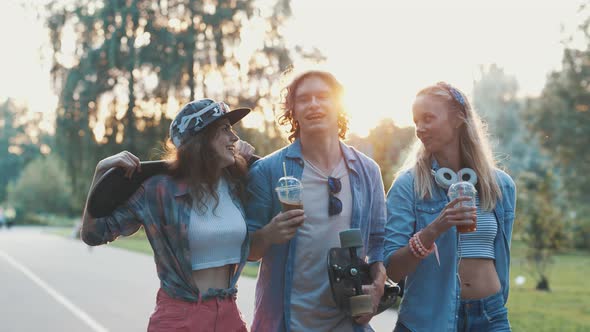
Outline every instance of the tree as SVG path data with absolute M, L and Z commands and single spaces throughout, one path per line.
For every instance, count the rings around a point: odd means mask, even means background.
M 550 290 L 547 272 L 553 254 L 564 246 L 566 239 L 565 231 L 567 218 L 564 213 L 564 208 L 556 198 L 560 188 L 556 186 L 557 182 L 553 174 L 548 171 L 541 176 L 534 173 L 522 172 L 518 182 L 518 195 L 517 214 L 520 222 L 524 222 L 525 226 L 523 238 L 528 247 L 526 257 L 536 273 L 538 290 Z
M 514 77 L 505 73 L 503 69 L 494 64 L 488 67 L 480 67 L 481 78 L 474 85 L 473 103 L 475 108 L 481 116 L 483 121 L 487 124 L 488 130 L 492 138 L 492 142 L 496 156 L 501 165 L 509 169 L 511 174 L 516 178 L 520 172 L 536 168 L 545 160 L 540 151 L 540 145 L 536 136 L 532 135 L 525 125 L 524 112 L 525 102 L 518 99 L 518 82 Z
M 590 187 L 590 177 L 586 176 L 590 173 L 590 147 L 588 143 L 590 128 L 590 49 L 583 50 L 565 49 L 561 69 L 550 74 L 540 97 L 531 101 L 527 110 L 527 116 L 529 127 L 539 138 L 542 146 L 548 153 L 554 161 L 564 181 L 565 194 L 567 199 L 576 203 L 569 208 L 581 211 L 580 207 L 585 206 L 586 196 Z
M 64 215 L 71 213 L 72 209 L 72 203 L 71 188 L 62 163 L 55 154 L 47 157 L 40 157 L 32 161 L 25 167 L 17 181 L 8 185 L 7 196 L 7 200 L 10 205 L 15 208 L 18 214 L 35 213 L 50 213 Z
M 395 173 L 404 160 L 404 152 L 408 150 L 410 146 L 415 139 L 413 127 L 407 127 L 401 128 L 396 125 L 392 119 L 382 119 L 376 127 L 371 130 L 366 138 L 362 138 L 353 135 L 348 140 L 348 142 L 373 159 L 380 165 L 382 178 L 386 188 L 392 183 Z
M 18 105 L 15 101 L 9 99 L 0 104 L 0 203 L 6 199 L 6 189 L 9 182 L 17 179 L 23 169 L 29 162 L 42 154 L 42 151 L 48 153 L 51 149 L 51 140 L 46 133 L 44 133 L 39 130 L 41 118 L 38 114 L 33 114 L 29 113 L 27 108 Z
M 149 0 L 85 0 L 66 4 L 60 1 L 51 2 L 47 7 L 47 25 L 50 31 L 54 55 L 52 72 L 55 86 L 60 95 L 57 113 L 57 147 L 67 166 L 75 196 L 84 198 L 94 166 L 98 160 L 123 148 L 132 151 L 145 160 L 166 136 L 170 117 L 185 103 L 194 98 L 207 97 L 225 101 L 232 105 L 249 106 L 260 112 L 264 105 L 272 105 L 271 91 L 276 90 L 279 75 L 290 62 L 289 54 L 279 32 L 281 26 L 290 13 L 289 0 L 279 0 L 255 9 L 253 0 L 218 0 L 214 1 L 178 0 L 161 1 Z M 256 31 L 262 31 L 255 42 L 241 43 Z M 69 39 L 74 41 L 74 50 L 68 51 L 63 44 Z M 276 135 L 274 126 L 269 126 L 267 118 L 263 127 Z

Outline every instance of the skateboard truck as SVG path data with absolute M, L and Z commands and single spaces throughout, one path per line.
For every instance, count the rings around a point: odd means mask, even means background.
M 360 315 L 373 313 L 372 302 L 371 296 L 362 292 L 362 285 L 370 285 L 373 281 L 370 274 L 370 268 L 368 264 L 358 256 L 357 249 L 363 247 L 362 237 L 359 229 L 350 229 L 340 233 L 341 248 L 330 248 L 328 255 L 328 273 L 333 297 L 336 305 L 349 315 L 354 317 Z M 394 305 L 403 292 L 403 286 L 394 283 L 388 279 L 385 284 L 384 292 L 375 315 Z

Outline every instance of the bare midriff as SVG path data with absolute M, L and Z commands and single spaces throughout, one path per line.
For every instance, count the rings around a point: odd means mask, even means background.
M 229 286 L 230 273 L 230 269 L 233 265 L 225 265 L 225 266 L 209 268 L 200 270 L 196 270 L 192 271 L 192 275 L 193 283 L 198 287 L 201 294 L 203 294 L 207 292 L 209 288 L 218 289 L 227 289 Z
M 459 273 L 461 285 L 461 299 L 481 299 L 497 293 L 500 291 L 501 287 L 500 283 L 493 259 L 479 258 L 462 258 L 459 267 Z

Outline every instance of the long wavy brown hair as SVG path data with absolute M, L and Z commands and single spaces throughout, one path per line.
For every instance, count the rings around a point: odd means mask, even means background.
M 306 78 L 313 77 L 317 77 L 321 79 L 329 85 L 335 101 L 338 106 L 337 125 L 338 123 L 338 134 L 340 139 L 345 139 L 348 128 L 348 117 L 342 106 L 342 101 L 343 87 L 337 79 L 331 74 L 327 72 L 318 70 L 311 70 L 303 73 L 295 77 L 281 92 L 281 96 L 283 101 L 280 106 L 283 112 L 278 119 L 279 124 L 288 128 L 289 137 L 289 141 L 292 142 L 299 137 L 300 131 L 297 121 L 294 120 L 293 114 L 295 106 L 295 100 L 296 92 L 299 86 Z M 290 75 L 289 71 L 283 75 Z
M 234 164 L 222 169 L 218 167 L 220 160 L 212 145 L 212 141 L 219 133 L 218 129 L 223 122 L 217 121 L 208 126 L 177 148 L 173 144 L 170 139 L 167 140 L 165 150 L 165 158 L 170 164 L 170 173 L 172 177 L 186 183 L 189 187 L 199 213 L 204 213 L 209 208 L 214 212 L 219 203 L 219 197 L 216 190 L 217 185 L 222 176 L 226 178 L 235 195 L 243 202 L 245 201 L 245 188 L 248 169 L 246 160 L 236 152 Z M 208 207 L 207 202 L 209 197 L 213 198 L 215 203 L 213 207 Z

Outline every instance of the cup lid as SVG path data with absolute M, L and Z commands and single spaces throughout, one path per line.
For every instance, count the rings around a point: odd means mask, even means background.
M 461 181 L 451 185 L 449 188 L 449 192 L 456 190 L 460 190 L 466 192 L 471 192 L 476 193 L 477 191 L 475 187 L 472 183 L 465 181 Z
M 287 177 L 282 177 L 278 180 L 277 185 L 277 189 L 280 188 L 287 188 L 302 187 L 302 183 L 296 178 L 291 176 L 285 176 Z

